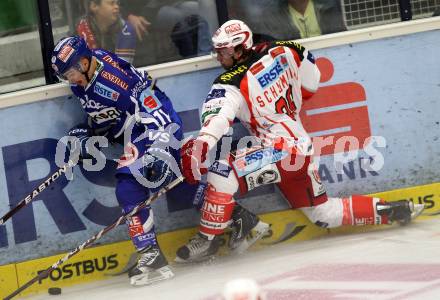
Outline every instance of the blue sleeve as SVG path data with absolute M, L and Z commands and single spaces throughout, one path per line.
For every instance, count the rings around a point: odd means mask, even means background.
M 136 35 L 134 27 L 130 23 L 123 21 L 122 31 L 119 35 L 116 47 L 115 52 L 120 58 L 130 63 L 132 63 L 134 59 L 136 47 Z
M 141 92 L 137 100 L 137 104 L 139 108 L 139 112 L 141 117 L 142 123 L 147 125 L 148 123 L 148 128 L 153 129 L 157 129 L 165 126 L 171 122 L 171 118 L 169 116 L 167 112 L 164 108 L 158 94 L 155 90 L 150 87 L 148 87 Z

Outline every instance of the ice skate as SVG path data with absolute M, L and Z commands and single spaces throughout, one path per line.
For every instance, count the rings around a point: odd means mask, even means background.
M 142 285 L 147 285 L 159 281 L 171 278 L 175 275 L 174 274 L 169 266 L 167 261 L 165 257 L 158 246 L 150 246 L 143 250 L 137 264 L 134 268 L 130 270 L 128 274 L 130 279 L 130 284 L 135 286 Z
M 217 252 L 220 246 L 218 238 L 214 236 L 214 239 L 210 240 L 204 235 L 198 232 L 194 237 L 190 239 L 189 243 L 181 247 L 177 250 L 176 257 L 175 261 L 179 263 L 198 262 L 204 261 L 209 259 L 213 257 Z
M 393 202 L 377 203 L 376 207 L 377 211 L 380 215 L 387 215 L 390 224 L 395 221 L 402 225 L 406 225 L 421 214 L 424 209 L 424 204 L 415 204 L 411 201 L 405 200 L 398 200 L 400 201 Z
M 257 216 L 248 211 L 238 204 L 235 205 L 232 217 L 233 222 L 232 225 L 232 233 L 228 244 L 229 248 L 233 254 L 239 254 L 245 251 L 256 242 L 264 236 L 268 232 L 270 225 L 261 221 Z

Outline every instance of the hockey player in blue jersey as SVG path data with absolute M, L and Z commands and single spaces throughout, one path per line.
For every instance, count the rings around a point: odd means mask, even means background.
M 102 49 L 90 50 L 82 38 L 75 36 L 65 38 L 59 41 L 52 54 L 52 67 L 59 78 L 69 82 L 74 95 L 78 97 L 88 117 L 87 123 L 71 129 L 69 135 L 79 138 L 80 158 L 90 158 L 89 141 L 95 136 L 104 136 L 113 142 L 121 142 L 124 146 L 124 153 L 119 160 L 116 175 L 117 179 L 116 198 L 126 214 L 137 205 L 148 198 L 150 194 L 165 186 L 180 174 L 179 165 L 180 159 L 179 150 L 182 137 L 181 120 L 173 108 L 171 101 L 154 83 L 153 79 L 147 74 L 138 70 L 112 53 Z M 174 275 L 158 244 L 154 228 L 152 208 L 148 207 L 128 219 L 128 231 L 133 243 L 140 255 L 137 265 L 129 273 L 131 285 L 142 285 L 169 278 Z

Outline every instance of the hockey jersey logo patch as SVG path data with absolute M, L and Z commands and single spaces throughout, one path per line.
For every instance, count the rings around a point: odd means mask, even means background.
M 216 161 L 209 167 L 209 171 L 226 178 L 229 176 L 230 172 L 232 169 L 230 166 L 223 164 L 218 161 Z
M 233 166 L 236 172 L 238 177 L 242 177 L 258 170 L 269 164 L 271 164 L 281 160 L 287 156 L 288 152 L 271 148 L 265 148 L 249 153 L 242 157 L 238 158 L 233 162 Z
M 121 94 L 108 87 L 98 82 L 95 86 L 94 88 L 94 92 L 103 97 L 113 101 L 117 101 L 120 95 Z
M 101 76 L 105 79 L 117 85 L 125 90 L 129 89 L 128 88 L 128 83 L 123 80 L 117 76 L 110 73 L 106 71 L 102 71 Z
M 129 234 L 131 238 L 144 234 L 144 231 L 140 217 L 136 216 L 132 216 L 130 221 L 129 224 Z
M 240 65 L 240 66 L 235 68 L 232 70 L 228 72 L 223 73 L 220 77 L 221 80 L 225 82 L 231 81 L 234 77 L 244 73 L 247 72 L 248 68 L 246 65 Z
M 260 62 L 258 62 L 258 63 L 254 65 L 250 68 L 250 72 L 254 75 L 256 75 L 264 69 L 264 65 Z
M 224 89 L 212 89 L 210 93 L 208 95 L 205 101 L 206 102 L 207 102 L 213 99 L 225 97 L 226 90 Z
M 161 107 L 162 105 L 158 98 L 152 93 L 148 90 L 144 90 L 141 94 L 140 98 L 142 105 L 146 110 L 148 113 L 152 112 L 157 109 Z
M 92 99 L 88 100 L 83 100 L 85 99 L 80 98 L 80 101 L 83 108 L 86 109 L 100 110 L 106 108 L 108 107 L 100 103 L 99 102 Z
M 74 52 L 74 50 L 71 46 L 67 45 L 65 45 L 61 50 L 58 55 L 58 57 L 62 62 L 66 63 L 67 61 L 71 56 Z
M 116 109 L 111 107 L 94 112 L 90 112 L 89 115 L 95 123 L 100 124 L 117 118 L 120 116 L 120 112 Z
M 287 61 L 284 55 L 280 57 L 273 62 L 271 66 L 268 67 L 269 70 L 266 72 L 257 77 L 257 79 L 261 87 L 263 88 L 270 84 L 274 81 L 279 77 L 281 73 L 283 73 L 286 68 L 287 65 Z
M 120 67 L 118 62 L 114 60 L 113 59 L 110 55 L 107 55 L 103 57 L 103 60 L 107 62 L 113 66 L 115 68 L 122 72 L 123 74 L 128 75 L 128 73 Z
M 244 177 L 247 185 L 248 191 L 260 186 L 273 183 L 277 183 L 281 181 L 281 176 L 279 171 L 276 165 L 274 164 L 268 164 L 270 165 L 266 165 L 262 168 L 261 169 L 249 174 Z
M 237 24 L 232 24 L 228 26 L 225 28 L 225 32 L 228 34 L 231 34 L 241 30 L 241 27 L 239 23 L 235 23 Z
M 318 169 L 314 162 L 312 162 L 309 166 L 308 170 L 308 174 L 311 180 L 313 192 L 313 197 L 317 197 L 325 193 L 325 189 L 320 178 L 319 174 Z
M 283 47 L 278 47 L 274 48 L 274 49 L 270 51 L 271 56 L 274 58 L 276 58 L 276 57 L 285 53 L 285 51 Z M 285 56 L 284 59 L 286 59 Z

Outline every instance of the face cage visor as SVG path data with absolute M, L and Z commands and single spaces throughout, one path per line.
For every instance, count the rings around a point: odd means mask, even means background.
M 231 57 L 233 56 L 235 51 L 234 48 L 235 47 L 223 47 L 221 48 L 214 48 L 212 52 L 211 53 L 212 56 L 215 57 L 219 56 L 222 57 Z
M 79 61 L 78 62 L 68 69 L 63 73 L 55 72 L 57 73 L 55 73 L 58 79 L 63 82 L 68 82 L 68 74 L 72 72 L 77 71 L 81 73 L 82 73 L 82 69 L 80 64 Z

